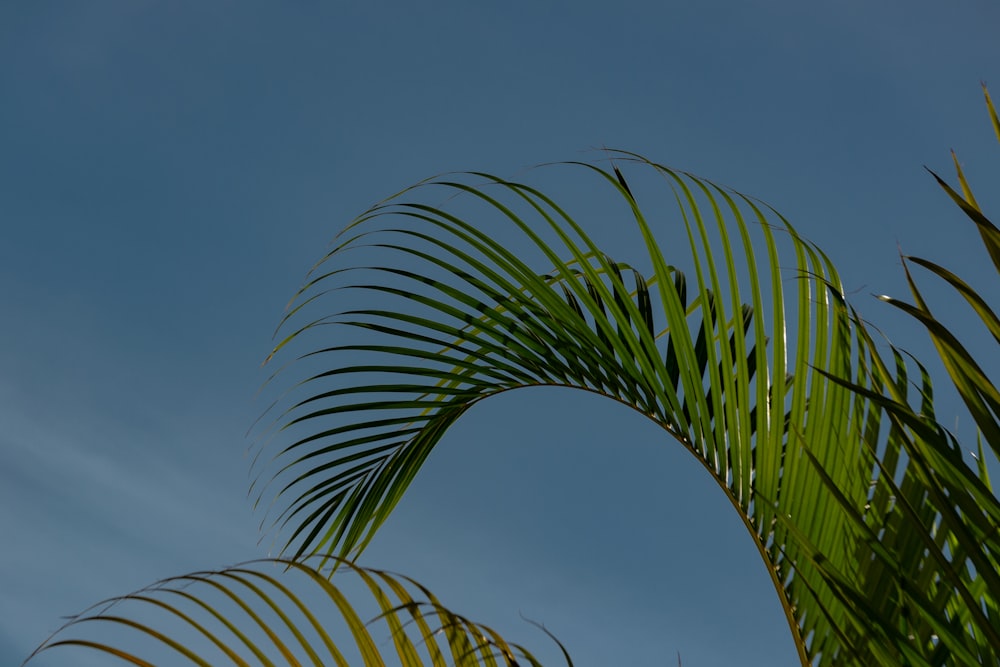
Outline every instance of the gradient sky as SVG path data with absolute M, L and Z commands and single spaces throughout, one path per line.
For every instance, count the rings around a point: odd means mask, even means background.
M 370 204 L 424 177 L 448 170 L 477 169 L 511 177 L 542 161 L 601 157 L 593 148 L 617 146 L 766 199 L 833 257 L 861 309 L 898 343 L 927 357 L 923 335 L 868 294 L 904 292 L 898 249 L 960 267 L 970 282 L 990 274 L 975 235 L 921 166 L 950 174 L 949 149 L 956 149 L 986 211 L 999 209 L 1000 152 L 987 122 L 978 81 L 1000 82 L 1000 4 L 989 0 L 896 3 L 704 2 L 370 2 L 366 3 L 93 1 L 0 3 L 0 531 L 0 664 L 17 664 L 69 615 L 98 600 L 174 575 L 266 555 L 249 502 L 245 432 L 264 406 L 254 399 L 273 330 L 288 300 L 335 233 Z M 456 609 L 551 657 L 550 642 L 518 615 L 543 622 L 565 642 L 579 665 L 673 665 L 679 651 L 685 666 L 795 664 L 796 657 L 780 607 L 748 534 L 706 472 L 673 441 L 623 408 L 577 391 L 527 390 L 490 400 L 459 421 L 361 562 L 411 574 Z M 84 665 L 85 654 L 55 651 L 33 665 Z

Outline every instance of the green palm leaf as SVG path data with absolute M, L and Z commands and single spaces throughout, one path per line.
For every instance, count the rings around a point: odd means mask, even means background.
M 515 666 L 540 664 L 525 648 L 509 643 L 489 627 L 477 624 L 446 609 L 429 591 L 405 577 L 340 562 L 339 579 L 351 574 L 356 578 L 349 602 L 343 586 L 333 581 L 333 573 L 289 560 L 263 560 L 212 572 L 203 572 L 167 579 L 138 592 L 98 603 L 68 623 L 31 655 L 72 647 L 92 649 L 135 665 L 190 663 L 207 667 L 214 665 L 363 665 L 370 667 L 398 664 L 404 667 L 459 665 Z M 374 615 L 367 622 L 362 614 Z
M 619 401 L 658 424 L 707 468 L 747 525 L 780 595 L 804 665 L 821 655 L 827 664 L 861 663 L 873 655 L 899 657 L 900 649 L 866 640 L 866 617 L 831 573 L 850 581 L 864 573 L 856 557 L 867 546 L 865 524 L 846 508 L 860 508 L 870 501 L 871 480 L 878 478 L 877 460 L 860 439 L 881 430 L 881 412 L 852 389 L 856 385 L 880 394 L 889 376 L 873 372 L 871 341 L 852 319 L 835 271 L 826 257 L 772 210 L 736 193 L 627 153 L 615 153 L 612 169 L 581 163 L 567 165 L 621 204 L 621 216 L 638 230 L 646 255 L 626 263 L 606 256 L 571 213 L 536 188 L 481 173 L 434 179 L 374 207 L 350 225 L 295 300 L 284 325 L 292 330 L 275 349 L 274 356 L 299 348 L 298 358 L 276 374 L 290 389 L 267 435 L 285 441 L 262 471 L 259 503 L 272 488 L 278 528 L 287 532 L 287 548 L 296 558 L 315 553 L 355 558 L 374 536 L 446 429 L 479 400 L 520 387 L 550 385 L 579 388 Z M 652 172 L 678 212 L 670 223 L 647 217 L 638 194 L 616 165 Z M 418 200 L 420 194 L 457 195 L 455 212 Z M 329 314 L 321 309 L 334 300 L 364 303 Z M 516 232 L 516 251 L 496 239 Z M 779 259 L 779 245 L 792 257 L 787 270 Z M 891 597 L 888 609 L 878 613 L 899 613 L 898 600 Z
M 868 520 L 872 536 L 878 536 L 882 553 L 872 565 L 883 581 L 896 577 L 896 595 L 910 614 L 900 627 L 915 645 L 923 643 L 926 664 L 1000 664 L 1000 502 L 991 487 L 983 444 L 985 440 L 994 459 L 1000 455 L 1000 393 L 981 365 L 952 329 L 935 316 L 906 263 L 916 264 L 945 281 L 971 307 L 993 339 L 1000 345 L 1000 321 L 986 299 L 955 273 L 929 260 L 906 256 L 904 267 L 914 303 L 883 296 L 884 300 L 914 318 L 928 331 L 946 370 L 980 432 L 974 466 L 969 465 L 957 440 L 934 421 L 929 380 L 923 370 L 921 401 L 908 401 L 904 385 L 899 379 L 884 396 L 853 387 L 887 413 L 892 425 L 890 440 L 895 451 L 876 462 L 884 468 L 889 460 L 905 462 L 903 473 L 879 477 L 898 508 L 879 521 Z M 953 154 L 961 194 L 931 171 L 938 184 L 975 224 L 984 246 L 995 267 L 1000 271 L 1000 231 L 983 213 L 956 158 Z M 1000 121 L 984 85 L 984 93 L 989 116 L 1000 140 Z
M 434 178 L 378 204 L 349 225 L 293 302 L 282 327 L 289 330 L 270 356 L 293 356 L 273 377 L 289 387 L 260 431 L 265 444 L 257 453 L 258 478 L 252 488 L 260 505 L 272 498 L 273 520 L 293 558 L 274 562 L 286 572 L 268 572 L 262 563 L 176 578 L 93 609 L 72 621 L 39 650 L 82 645 L 142 666 L 158 659 L 119 642 L 133 638 L 196 664 L 383 664 L 388 655 L 403 664 L 537 664 L 529 653 L 446 609 L 413 581 L 352 565 L 394 508 L 445 431 L 479 400 L 521 387 L 545 385 L 578 388 L 623 403 L 657 424 L 707 469 L 747 526 L 776 588 L 804 665 L 1000 665 L 1000 503 L 991 487 L 984 452 L 1000 453 L 1000 393 L 970 351 L 932 312 L 907 268 L 914 304 L 884 298 L 925 326 L 981 434 L 975 466 L 969 464 L 957 439 L 937 422 L 932 382 L 923 364 L 877 339 L 845 299 L 839 278 L 828 258 L 771 209 L 744 196 L 629 153 L 613 152 L 610 168 L 582 163 L 563 164 L 615 201 L 642 243 L 642 254 L 625 262 L 605 254 L 569 210 L 533 186 L 479 173 Z M 1000 343 L 1000 322 L 987 299 L 952 272 L 928 260 L 907 258 L 950 284 Z M 1000 271 L 1000 231 L 985 217 L 959 167 L 960 194 L 934 177 L 976 225 L 987 251 Z M 381 644 L 330 576 L 338 566 L 356 574 L 373 599 L 372 612 L 389 634 Z M 668 218 L 656 204 L 665 192 L 675 214 Z M 301 578 L 313 592 L 299 593 L 284 578 Z M 113 627 L 113 642 L 89 631 L 94 626 Z M 329 629 L 332 617 L 344 619 L 340 635 Z M 449 207 L 426 203 L 442 193 Z M 341 654 L 345 637 L 356 653 Z M 635 187 L 651 174 L 654 187 Z M 995 129 L 1000 124 L 987 94 Z

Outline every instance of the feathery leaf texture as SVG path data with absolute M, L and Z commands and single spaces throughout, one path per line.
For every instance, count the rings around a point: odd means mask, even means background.
M 318 554 L 354 559 L 366 547 L 450 425 L 480 400 L 524 386 L 575 387 L 619 401 L 655 422 L 706 466 L 744 520 L 777 588 L 804 664 L 944 664 L 950 659 L 996 659 L 994 533 L 968 527 L 969 506 L 952 507 L 954 490 L 940 486 L 937 471 L 946 463 L 964 476 L 969 470 L 948 434 L 934 421 L 932 386 L 924 371 L 915 385 L 904 355 L 891 347 L 888 363 L 845 297 L 839 276 L 827 257 L 770 208 L 750 198 L 630 153 L 612 152 L 609 167 L 581 162 L 550 167 L 576 170 L 620 205 L 617 228 L 633 227 L 646 252 L 625 262 L 605 254 L 569 210 L 533 186 L 481 173 L 450 175 L 427 181 L 377 205 L 349 225 L 294 300 L 282 328 L 289 330 L 271 356 L 299 353 L 275 375 L 291 390 L 277 406 L 267 435 L 284 443 L 268 462 L 258 461 L 257 502 L 273 498 L 276 526 L 287 534 L 286 549 L 294 558 Z M 673 202 L 674 215 L 646 215 L 647 194 L 623 170 L 652 173 Z M 456 210 L 425 203 L 429 196 L 450 196 Z M 968 502 L 992 495 L 983 487 L 975 487 Z M 331 315 L 322 305 L 339 302 L 347 306 Z
M 425 588 L 403 576 L 339 561 L 339 569 L 316 567 L 307 562 L 267 558 L 211 572 L 199 572 L 167 579 L 137 592 L 98 603 L 72 619 L 32 655 L 70 647 L 83 647 L 117 657 L 133 665 L 174 664 L 179 660 L 204 667 L 221 664 L 345 666 L 381 667 L 392 663 L 407 667 L 432 666 L 538 667 L 540 663 L 524 647 L 508 642 L 490 628 L 449 611 Z M 347 586 L 333 580 L 353 575 Z M 102 629 L 109 636 L 93 638 Z
M 803 665 L 1000 665 L 1000 504 L 990 484 L 986 457 L 1000 457 L 1000 393 L 972 352 L 932 312 L 909 269 L 916 264 L 950 285 L 1000 344 L 1000 318 L 984 296 L 956 274 L 929 260 L 907 257 L 904 263 L 913 303 L 882 297 L 925 327 L 980 433 L 972 466 L 958 441 L 935 418 L 933 385 L 924 365 L 879 338 L 851 307 L 831 261 L 772 209 L 748 197 L 628 152 L 612 151 L 606 164 L 568 163 L 548 168 L 572 169 L 619 206 L 615 231 L 634 230 L 645 252 L 625 262 L 604 252 L 569 209 L 533 186 L 481 173 L 453 174 L 426 181 L 376 205 L 348 226 L 293 300 L 271 357 L 289 357 L 271 379 L 288 388 L 260 427 L 252 492 L 286 538 L 280 576 L 260 563 L 171 579 L 78 616 L 40 649 L 82 645 L 139 665 L 153 664 L 115 643 L 67 635 L 95 621 L 130 632 L 195 664 L 215 664 L 219 655 L 236 664 L 349 664 L 313 603 L 335 606 L 364 665 L 382 665 L 387 653 L 329 577 L 337 567 L 357 573 L 374 598 L 400 664 L 538 664 L 527 651 L 447 610 L 426 590 L 405 578 L 353 566 L 449 427 L 480 400 L 514 389 L 540 385 L 578 388 L 618 401 L 659 425 L 707 469 L 745 523 L 778 592 Z M 1000 230 L 983 214 L 956 159 L 960 193 L 932 172 L 939 185 L 974 223 L 989 256 L 1000 272 Z M 124 603 L 167 616 L 166 624 L 111 613 Z M 302 577 L 319 591 L 307 599 L 282 583 L 290 576 Z M 1000 139 L 1000 122 L 984 85 L 989 116 Z M 196 639 L 194 645 L 167 632 L 172 623 Z M 670 215 L 657 208 L 656 194 L 668 194 Z M 444 195 L 448 207 L 426 203 Z

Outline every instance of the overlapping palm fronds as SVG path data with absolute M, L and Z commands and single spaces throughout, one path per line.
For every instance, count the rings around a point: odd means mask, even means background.
M 262 441 L 253 491 L 285 543 L 284 576 L 303 575 L 343 616 L 366 665 L 379 664 L 366 627 L 325 577 L 336 564 L 357 572 L 374 595 L 401 664 L 534 663 L 531 657 L 489 631 L 446 611 L 428 592 L 391 575 L 355 569 L 352 562 L 373 538 L 448 428 L 479 401 L 518 388 L 543 385 L 577 388 L 623 403 L 665 429 L 665 446 L 683 446 L 703 464 L 742 518 L 776 587 L 803 665 L 1000 665 L 1000 504 L 990 484 L 986 457 L 1000 454 L 1000 393 L 973 355 L 933 313 L 907 270 L 914 303 L 885 298 L 925 326 L 982 435 L 972 466 L 957 439 L 936 420 L 932 381 L 922 364 L 879 340 L 850 307 L 831 261 L 772 210 L 752 199 L 630 153 L 612 152 L 605 164 L 566 163 L 586 185 L 588 202 L 582 215 L 530 185 L 480 173 L 452 175 L 427 181 L 375 206 L 348 226 L 294 300 L 272 357 L 289 357 L 274 378 L 288 389 L 261 430 Z M 268 664 L 255 648 L 266 644 L 287 663 L 343 664 L 309 599 L 291 594 L 281 578 L 256 566 L 182 578 L 127 600 L 165 612 L 213 651 L 249 650 L 247 661 Z M 986 298 L 953 273 L 928 260 L 906 258 L 951 284 L 1000 343 L 1000 321 Z M 983 214 L 959 168 L 960 193 L 937 180 L 974 222 L 995 265 L 1000 271 L 1000 232 Z M 639 256 L 611 258 L 594 239 L 602 224 L 636 231 Z M 174 644 L 153 625 L 102 612 L 103 623 L 131 628 L 198 663 L 187 643 Z M 217 598 L 236 602 L 249 631 L 180 584 L 190 581 Z M 619 207 L 611 219 L 587 220 L 592 197 L 602 193 Z M 64 630 L 45 646 L 87 645 L 146 664 L 90 639 L 67 639 Z M 224 639 L 171 601 L 179 600 L 231 633 Z M 999 138 L 1000 122 L 987 94 L 987 104 Z M 274 612 L 269 625 L 253 607 Z
M 985 369 L 947 324 L 933 314 L 910 270 L 910 263 L 920 266 L 946 282 L 955 292 L 951 306 L 965 300 L 996 343 L 1000 343 L 1000 321 L 985 297 L 992 292 L 986 286 L 978 292 L 956 274 L 934 262 L 916 257 L 905 257 L 904 264 L 913 304 L 887 296 L 881 298 L 914 318 L 928 331 L 946 370 L 977 427 L 980 436 L 974 448 L 962 447 L 955 437 L 935 422 L 930 405 L 930 384 L 923 369 L 921 401 L 908 401 L 901 381 L 882 395 L 859 392 L 884 410 L 891 424 L 890 447 L 876 462 L 880 468 L 872 511 L 863 517 L 873 553 L 864 580 L 851 594 L 859 597 L 872 623 L 888 628 L 889 620 L 879 605 L 893 598 L 901 611 L 895 625 L 902 645 L 914 652 L 910 664 L 1000 665 L 1000 502 L 990 484 L 988 458 L 996 462 L 1000 456 L 1000 393 Z M 931 171 L 938 184 L 974 223 L 994 267 L 1000 273 L 1000 231 L 983 213 L 956 158 L 955 164 L 961 195 Z M 984 85 L 985 102 L 998 140 L 1000 136 L 1000 120 Z M 962 454 L 972 450 L 973 466 Z
M 904 265 L 914 304 L 886 296 L 882 299 L 912 316 L 928 330 L 944 365 L 980 432 L 970 464 L 959 441 L 935 420 L 932 387 L 926 368 L 890 346 L 891 365 L 877 355 L 878 347 L 857 315 L 852 318 L 865 343 L 871 382 L 869 386 L 833 378 L 879 409 L 870 415 L 879 416 L 857 441 L 864 449 L 864 468 L 871 471 L 869 499 L 863 506 L 839 491 L 839 483 L 830 477 L 826 466 L 817 462 L 816 471 L 848 517 L 845 521 L 855 535 L 857 549 L 852 559 L 840 564 L 815 546 L 806 549 L 815 554 L 817 568 L 842 603 L 850 609 L 851 625 L 841 625 L 841 640 L 819 659 L 821 664 L 1000 665 L 1000 503 L 990 484 L 987 460 L 1000 452 L 997 389 L 979 362 L 944 323 L 934 317 L 906 263 L 922 266 L 946 281 L 977 315 L 998 343 L 998 319 L 985 297 L 949 270 L 925 259 L 906 257 Z M 934 178 L 976 225 L 989 256 L 1000 271 L 1000 234 L 980 209 L 956 160 L 961 196 L 934 173 Z M 844 646 L 869 645 L 876 660 L 860 660 Z M 987 92 L 987 108 L 1000 139 L 1000 122 Z M 812 539 L 802 530 L 803 544 Z M 912 369 L 918 371 L 915 380 L 908 377 Z

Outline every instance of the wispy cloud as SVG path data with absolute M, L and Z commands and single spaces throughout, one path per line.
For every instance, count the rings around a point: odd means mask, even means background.
M 2 662 L 15 664 L 62 622 L 59 616 L 75 613 L 105 597 L 126 593 L 164 577 L 198 569 L 211 568 L 257 556 L 253 521 L 245 501 L 245 471 L 198 468 L 197 462 L 200 443 L 195 437 L 180 442 L 177 437 L 121 432 L 92 415 L 86 428 L 79 428 L 80 421 L 53 423 L 26 419 L 23 414 L 0 408 L 0 422 L 5 426 L 0 438 L 0 525 L 9 539 L 0 555 L 0 614 L 7 643 L 21 656 L 9 656 Z

